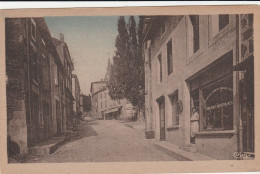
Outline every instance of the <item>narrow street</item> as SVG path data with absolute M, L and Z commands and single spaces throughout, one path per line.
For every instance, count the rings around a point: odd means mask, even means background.
M 54 153 L 44 157 L 38 160 L 34 160 L 33 162 L 49 162 L 59 162 L 57 163 L 66 162 L 104 162 L 135 161 L 172 161 L 177 160 L 172 157 L 161 151 L 155 146 L 144 138 L 144 134 L 142 131 L 134 129 L 117 120 L 97 120 L 95 121 L 91 121 L 85 124 L 87 128 L 88 133 L 80 139 L 68 143 L 61 147 Z

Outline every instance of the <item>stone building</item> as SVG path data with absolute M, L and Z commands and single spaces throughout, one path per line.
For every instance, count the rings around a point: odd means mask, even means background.
M 147 138 L 155 137 L 157 139 L 169 142 L 182 147 L 185 150 L 195 150 L 200 153 L 219 159 L 234 159 L 233 154 L 236 152 L 245 152 L 254 153 L 254 67 L 253 60 L 254 56 L 253 43 L 253 15 L 228 15 L 202 15 L 168 16 L 154 16 L 146 17 L 145 22 L 143 55 L 145 59 L 145 80 L 146 130 Z M 198 115 L 199 131 L 195 133 L 195 143 L 193 144 L 191 140 L 191 124 L 192 108 L 198 108 Z
M 109 59 L 107 68 L 107 72 L 105 76 L 105 80 L 101 80 L 100 82 L 95 82 L 91 84 L 92 105 L 92 116 L 93 116 L 98 119 L 133 119 L 135 116 L 135 110 L 131 103 L 125 99 L 117 100 L 112 100 L 109 95 L 109 90 L 107 86 L 111 73 L 111 64 Z
M 100 81 L 96 82 L 92 82 L 91 85 L 90 94 L 91 92 L 91 107 L 92 105 L 91 109 L 92 117 L 96 119 L 102 119 L 102 115 L 100 113 L 101 103 L 100 105 L 99 95 L 98 95 L 100 91 L 104 90 L 106 87 L 106 82 L 104 81 Z
M 61 32 L 60 35 L 60 39 L 52 38 L 54 45 L 55 43 L 56 49 L 57 51 L 62 63 L 63 73 L 63 78 L 61 83 L 63 83 L 62 86 L 62 94 L 64 94 L 65 100 L 65 105 L 61 104 L 63 105 L 61 107 L 64 109 L 61 109 L 63 113 L 62 126 L 63 124 L 63 130 L 66 130 L 72 128 L 73 124 L 73 103 L 75 100 L 72 94 L 72 72 L 74 69 L 74 68 L 70 54 L 68 47 L 65 41 L 64 40 L 64 36 Z
M 51 85 L 51 75 L 50 60 L 59 56 L 53 44 L 51 36 L 44 18 L 6 18 L 6 75 L 7 79 L 6 86 L 7 103 L 8 137 L 8 155 L 19 154 L 23 154 L 27 153 L 29 148 L 49 139 L 54 135 L 55 131 L 53 130 L 55 126 L 53 120 L 52 112 Z
M 51 69 L 51 90 L 52 106 L 52 110 L 53 120 L 54 130 L 53 128 L 54 134 L 58 135 L 66 131 L 66 121 L 65 123 L 66 117 L 66 105 L 65 96 L 64 77 L 64 66 L 63 61 L 59 55 L 50 59 L 51 65 L 50 63 Z M 55 46 L 57 45 L 56 39 L 52 39 Z

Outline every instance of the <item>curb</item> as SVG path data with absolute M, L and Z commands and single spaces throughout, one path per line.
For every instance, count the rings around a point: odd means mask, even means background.
M 181 159 L 185 161 L 202 161 L 217 160 L 213 158 L 196 152 L 190 152 L 180 149 L 180 147 L 170 143 L 164 141 L 160 141 L 152 140 L 153 145 L 158 147 L 159 145 L 159 150 L 160 150 L 166 153 L 167 154 L 173 155 L 173 157 L 176 157 Z

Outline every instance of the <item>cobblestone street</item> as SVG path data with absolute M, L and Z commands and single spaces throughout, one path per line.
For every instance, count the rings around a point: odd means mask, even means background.
M 137 130 L 132 128 L 117 120 L 98 120 L 96 121 L 91 121 L 84 125 L 88 127 L 85 131 L 93 131 L 87 137 L 70 142 L 66 144 L 60 148 L 54 153 L 44 157 L 38 160 L 34 160 L 33 162 L 95 162 L 104 162 L 135 161 L 172 161 L 176 160 L 176 159 L 159 150 L 151 143 L 145 139 L 144 134 L 141 130 Z

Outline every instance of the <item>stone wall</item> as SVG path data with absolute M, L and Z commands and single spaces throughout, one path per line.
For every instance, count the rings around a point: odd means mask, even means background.
M 27 151 L 27 136 L 26 113 L 26 98 L 25 96 L 27 92 L 26 83 L 26 71 L 25 71 L 27 67 L 25 53 L 26 55 L 26 44 L 24 27 L 25 29 L 25 23 L 24 19 L 6 19 L 6 65 L 6 75 L 7 79 L 6 83 L 7 105 L 7 117 L 8 131 L 7 129 L 9 139 L 8 146 L 8 150 L 10 154 L 13 150 L 24 155 Z M 16 148 L 14 144 L 16 144 L 20 147 L 17 151 L 12 148 Z

